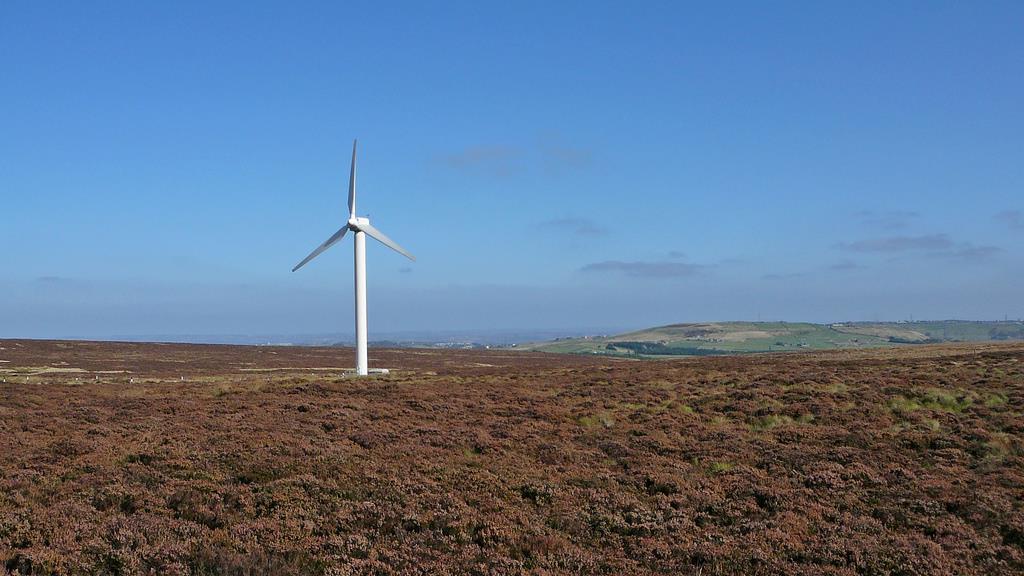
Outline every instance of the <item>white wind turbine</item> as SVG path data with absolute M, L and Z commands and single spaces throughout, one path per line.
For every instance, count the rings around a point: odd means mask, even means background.
M 294 272 L 318 255 L 340 241 L 350 229 L 355 233 L 354 254 L 356 346 L 357 352 L 356 370 L 358 375 L 367 375 L 369 371 L 367 359 L 367 321 L 365 247 L 365 235 L 369 235 L 383 244 L 414 261 L 415 257 L 370 224 L 368 218 L 356 216 L 355 188 L 356 172 L 356 142 L 354 140 L 351 166 L 348 199 L 349 217 L 347 223 L 293 268 Z

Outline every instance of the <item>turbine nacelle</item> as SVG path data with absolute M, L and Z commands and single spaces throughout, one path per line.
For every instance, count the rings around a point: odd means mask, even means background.
M 315 257 L 341 240 L 349 230 L 356 232 L 362 232 L 415 262 L 415 257 L 370 224 L 369 218 L 356 216 L 356 144 L 354 140 L 348 195 L 349 217 L 344 225 L 334 234 L 312 252 L 303 260 L 293 268 L 293 272 L 299 269 Z

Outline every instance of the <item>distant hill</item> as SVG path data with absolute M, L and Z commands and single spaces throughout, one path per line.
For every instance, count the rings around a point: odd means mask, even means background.
M 848 349 L 914 345 L 930 343 L 1012 340 L 1024 340 L 1024 322 L 1016 321 L 990 322 L 949 320 L 914 322 L 850 322 L 827 324 L 776 322 L 730 322 L 675 324 L 616 335 L 560 339 L 517 346 L 522 349 L 557 353 L 652 357 L 708 355 L 806 350 Z

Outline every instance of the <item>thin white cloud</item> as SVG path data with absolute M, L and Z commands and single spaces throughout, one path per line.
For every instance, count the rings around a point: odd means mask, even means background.
M 905 228 L 910 224 L 910 222 L 920 216 L 919 212 L 898 210 L 892 211 L 885 211 L 863 210 L 854 214 L 862 225 L 883 230 L 893 230 Z
M 975 245 L 969 242 L 955 242 L 945 233 L 917 236 L 895 236 L 840 243 L 836 247 L 842 251 L 862 253 L 911 254 L 921 254 L 927 257 L 970 260 L 981 260 L 986 259 L 1000 252 L 1000 247 L 985 245 Z
M 945 250 L 954 246 L 952 241 L 945 233 L 919 236 L 896 236 L 881 238 L 862 240 L 849 243 L 841 243 L 837 246 L 842 250 L 846 251 L 870 253 L 875 252 L 889 253 L 910 251 L 929 250 Z
M 866 267 L 854 261 L 849 259 L 844 259 L 829 266 L 829 270 L 841 271 L 845 271 L 865 268 Z
M 551 175 L 582 169 L 590 165 L 593 154 L 591 149 L 560 144 L 546 144 L 533 147 L 524 147 L 496 144 L 471 145 L 459 151 L 441 156 L 440 162 L 451 169 L 485 173 L 500 177 L 508 177 L 530 172 L 541 172 Z
M 522 169 L 522 152 L 516 148 L 498 145 L 479 145 L 468 147 L 458 152 L 444 156 L 440 159 L 444 164 L 453 169 L 485 172 L 498 176 L 509 176 Z
M 617 273 L 632 277 L 663 278 L 674 278 L 691 276 L 703 270 L 706 266 L 690 263 L 667 261 L 652 262 L 607 260 L 588 264 L 580 269 L 581 272 L 594 273 Z

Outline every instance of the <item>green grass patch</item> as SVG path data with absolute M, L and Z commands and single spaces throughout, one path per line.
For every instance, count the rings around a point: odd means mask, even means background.
M 481 459 L 481 453 L 478 449 L 471 447 L 466 447 L 462 449 L 462 454 L 465 460 L 467 466 L 477 468 L 481 467 L 483 463 Z
M 784 415 L 771 414 L 766 416 L 755 419 L 750 425 L 750 429 L 753 431 L 762 431 L 769 430 L 782 425 L 790 424 L 794 422 L 792 417 Z
M 845 383 L 841 382 L 834 382 L 824 386 L 823 389 L 826 392 L 833 394 L 842 394 L 847 392 L 849 388 Z
M 901 413 L 909 413 L 920 409 L 923 407 L 921 403 L 913 399 L 905 397 L 901 395 L 897 395 L 896 397 L 890 399 L 887 404 L 890 411 Z
M 891 411 L 898 413 L 908 413 L 923 409 L 954 413 L 960 413 L 972 405 L 977 397 L 973 392 L 952 391 L 935 388 L 920 391 L 909 397 L 898 395 L 890 399 L 886 404 Z
M 987 462 L 998 463 L 1004 462 L 1012 456 L 1020 456 L 1024 451 L 1019 441 L 1011 435 L 1006 433 L 995 433 L 991 439 L 984 443 L 984 451 L 983 460 Z
M 621 406 L 634 410 L 644 409 L 653 414 L 660 414 L 672 410 L 687 414 L 693 413 L 693 409 L 674 400 L 664 400 L 656 404 L 640 404 L 626 403 Z
M 219 398 L 224 396 L 238 392 L 234 387 L 229 384 L 223 384 L 215 387 L 211 389 L 211 393 L 215 398 Z
M 1003 406 L 1008 402 L 1008 396 L 999 392 L 985 393 L 983 404 L 988 408 Z
M 971 405 L 973 401 L 969 394 L 955 394 L 946 390 L 936 389 L 931 389 L 922 394 L 921 401 L 924 407 L 936 410 L 959 413 Z
M 581 416 L 577 420 L 579 424 L 587 428 L 594 428 L 599 426 L 605 428 L 612 428 L 615 424 L 615 419 L 609 415 L 601 413 L 603 414 Z
M 713 462 L 708 466 L 708 472 L 715 475 L 722 474 L 730 471 L 735 468 L 735 464 L 725 461 L 719 461 Z

